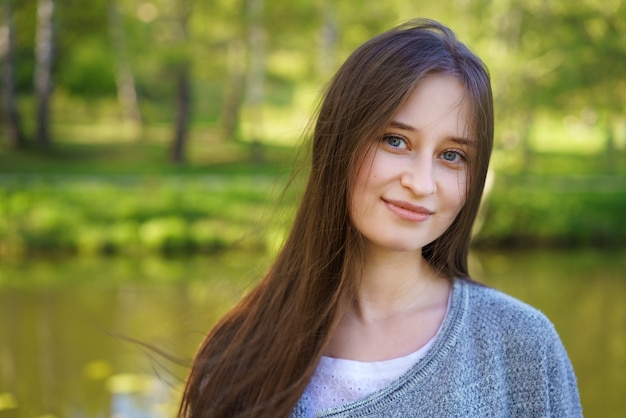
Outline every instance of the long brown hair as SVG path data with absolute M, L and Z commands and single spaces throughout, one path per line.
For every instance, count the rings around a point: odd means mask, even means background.
M 492 96 L 488 72 L 483 63 L 444 26 L 431 20 L 415 20 L 395 28 L 372 39 L 357 49 L 340 68 L 327 89 L 314 129 L 311 168 L 307 185 L 288 238 L 270 269 L 257 286 L 218 322 L 200 346 L 191 369 L 181 404 L 179 417 L 279 417 L 289 415 L 304 390 L 339 319 L 347 306 L 355 300 L 359 286 L 359 268 L 363 251 L 362 238 L 352 225 L 348 213 L 350 189 L 364 153 L 387 125 L 400 105 L 405 101 L 419 80 L 431 73 L 443 73 L 457 77 L 463 85 L 472 113 L 466 129 L 476 145 L 470 158 L 467 200 L 456 219 L 446 232 L 423 249 L 423 255 L 442 276 L 468 278 L 467 257 L 472 227 L 480 202 L 493 141 L 493 119 Z

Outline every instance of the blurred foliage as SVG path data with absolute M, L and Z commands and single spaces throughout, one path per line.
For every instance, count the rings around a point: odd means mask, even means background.
M 353 49 L 365 40 L 398 23 L 419 16 L 435 18 L 450 26 L 486 61 L 492 72 L 498 113 L 498 138 L 508 132 L 525 135 L 517 126 L 526 123 L 530 114 L 547 114 L 556 119 L 585 113 L 587 122 L 603 130 L 615 130 L 619 145 L 624 148 L 624 103 L 626 99 L 626 47 L 621 35 L 626 32 L 626 2 L 619 0 L 550 1 L 506 0 L 495 2 L 480 0 L 457 0 L 424 3 L 399 0 L 337 3 L 329 0 L 300 0 L 288 2 L 264 0 L 262 18 L 265 71 L 264 99 L 266 138 L 276 140 L 271 109 L 278 110 L 282 120 L 301 125 L 302 114 L 311 114 L 311 104 L 330 74 Z M 233 47 L 239 43 L 247 45 L 248 25 L 245 0 L 202 2 L 192 1 L 189 39 L 184 46 L 177 41 L 172 23 L 176 13 L 177 0 L 116 0 L 131 66 L 135 75 L 141 106 L 148 110 L 146 124 L 170 122 L 175 88 L 171 75 L 180 59 L 191 59 L 193 71 L 194 121 L 218 125 L 233 69 Z M 115 51 L 112 44 L 109 11 L 110 0 L 91 0 L 87 8 L 78 0 L 59 2 L 56 16 L 57 40 L 55 71 L 56 92 L 69 99 L 57 105 L 55 120 L 59 124 L 72 116 L 74 106 L 95 98 L 116 98 Z M 21 0 L 15 4 L 15 17 L 18 87 L 22 97 L 25 119 L 30 119 L 27 105 L 32 89 L 36 0 Z M 244 127 L 249 116 L 243 112 Z M 97 113 L 90 118 L 108 117 Z M 290 142 L 298 135 L 289 135 Z
M 223 249 L 246 248 L 262 252 L 276 247 L 274 234 L 262 234 L 257 225 L 267 224 L 269 212 L 283 211 L 272 203 L 276 182 L 275 178 L 240 176 L 161 177 L 151 177 L 59 179 L 49 178 L 12 178 L 3 182 L 0 192 L 0 257 L 17 257 L 38 252 L 64 254 L 174 254 L 197 252 L 214 253 Z M 271 222 L 281 222 L 277 217 Z
M 275 252 L 285 235 L 296 204 L 292 195 L 278 196 L 285 180 L 269 175 L 262 176 L 236 175 L 230 174 L 209 175 L 151 176 L 14 176 L 0 180 L 0 258 L 19 258 L 31 254 L 125 254 L 129 255 L 213 253 L 228 249 L 242 248 L 264 253 Z M 483 248 L 538 247 L 623 246 L 626 241 L 626 227 L 622 221 L 626 208 L 624 185 L 607 176 L 573 178 L 564 176 L 531 175 L 524 177 L 503 175 L 498 177 L 486 206 L 482 227 L 475 238 L 475 245 Z
M 481 247 L 502 248 L 520 247 L 525 248 L 542 247 L 623 247 L 626 243 L 626 224 L 622 221 L 626 208 L 626 184 L 608 176 L 574 178 L 564 177 L 527 176 L 525 177 L 504 177 L 499 179 L 487 203 L 485 220 L 476 238 L 476 244 Z
M 262 112 L 254 114 L 245 99 L 233 97 L 233 85 L 249 89 L 250 75 L 237 73 L 249 71 L 251 26 L 247 0 L 190 1 L 189 40 L 182 46 L 175 35 L 177 0 L 92 0 L 87 8 L 80 0 L 65 0 L 57 4 L 55 82 L 52 117 L 55 146 L 47 155 L 33 150 L 9 150 L 0 135 L 0 211 L 0 245 L 3 254 L 46 251 L 79 253 L 216 251 L 235 244 L 255 226 L 254 220 L 235 217 L 238 211 L 246 216 L 275 203 L 248 180 L 230 175 L 277 177 L 276 184 L 282 184 L 295 146 L 314 111 L 314 105 L 330 75 L 352 50 L 365 40 L 398 23 L 420 16 L 434 18 L 448 25 L 484 59 L 491 71 L 496 103 L 496 147 L 493 158 L 495 184 L 488 197 L 477 244 L 485 246 L 527 245 L 625 245 L 625 232 L 620 219 L 626 206 L 626 45 L 621 34 L 626 33 L 626 0 L 585 0 L 573 3 L 565 0 L 456 0 L 420 3 L 407 0 L 333 2 L 329 0 L 264 1 L 261 19 L 264 64 Z M 34 132 L 33 78 L 36 0 L 14 1 L 18 102 L 26 132 Z M 175 86 L 172 74 L 182 59 L 191 61 L 193 106 L 187 164 L 174 167 L 166 161 L 172 132 Z M 129 63 L 133 71 L 144 125 L 140 138 L 124 116 L 117 99 L 116 60 L 120 59 L 111 36 L 110 5 L 117 4 Z M 199 186 L 206 175 L 218 175 L 223 187 L 244 187 L 246 198 Z M 266 230 L 261 247 L 274 249 L 284 234 L 284 219 Z M 241 99 L 235 131 L 227 132 L 221 126 L 230 101 Z M 130 175 L 128 181 L 102 175 Z

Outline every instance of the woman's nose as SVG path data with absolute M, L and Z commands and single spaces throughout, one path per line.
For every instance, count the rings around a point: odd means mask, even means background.
M 411 165 L 406 167 L 403 171 L 400 180 L 402 186 L 407 188 L 417 195 L 426 195 L 435 194 L 437 187 L 433 171 L 434 168 L 431 159 L 419 159 L 418 161 L 414 161 Z

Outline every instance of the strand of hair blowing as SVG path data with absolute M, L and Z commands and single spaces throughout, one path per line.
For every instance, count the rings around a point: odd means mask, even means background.
M 330 336 L 338 316 L 354 294 L 355 281 L 345 279 L 354 276 L 359 246 L 346 243 L 361 240 L 349 224 L 346 194 L 347 171 L 345 158 L 338 158 L 331 140 L 315 141 L 313 154 L 319 157 L 318 162 L 313 162 L 307 186 L 288 238 L 272 267 L 259 284 L 216 325 L 201 345 L 189 375 L 179 416 L 191 418 L 208 417 L 279 417 L 288 415 L 301 395 Z M 336 117 L 323 114 L 336 111 L 327 102 L 322 106 L 314 134 L 315 138 L 331 136 L 332 126 L 323 122 Z M 345 152 L 344 157 L 351 158 L 351 153 Z
M 260 284 L 220 321 L 206 338 L 196 356 L 187 384 L 179 417 L 278 417 L 288 415 L 300 396 L 314 370 L 315 365 L 328 338 L 339 306 L 346 306 L 346 302 L 339 302 L 340 295 L 350 293 L 339 288 L 350 281 L 335 276 L 346 274 L 346 257 L 342 250 L 344 238 L 331 231 L 346 230 L 345 226 L 337 229 L 311 222 L 312 217 L 299 214 L 285 248 Z M 302 206 L 299 211 L 316 211 L 321 209 Z M 302 270 L 302 266 L 311 267 L 308 272 Z M 319 218 L 333 219 L 332 215 Z M 320 258 L 319 252 L 327 254 Z M 319 230 L 328 231 L 320 235 Z M 318 233 L 311 232 L 319 228 Z
M 349 218 L 350 187 L 365 152 L 382 133 L 400 104 L 406 99 L 420 78 L 434 72 L 444 72 L 458 77 L 464 84 L 476 114 L 468 129 L 480 145 L 470 172 L 468 199 L 454 223 L 443 235 L 424 249 L 424 257 L 445 277 L 467 277 L 466 257 L 471 228 L 479 203 L 493 138 L 493 118 L 488 74 L 480 61 L 443 26 L 433 21 L 418 20 L 378 36 L 364 44 L 347 59 L 330 84 L 319 112 L 313 136 L 312 165 L 307 185 L 287 241 L 269 271 L 257 286 L 223 317 L 200 345 L 187 380 L 179 414 L 179 418 L 283 417 L 289 415 L 305 388 L 344 310 L 355 301 L 359 284 L 359 269 L 363 252 L 362 236 L 351 226 Z

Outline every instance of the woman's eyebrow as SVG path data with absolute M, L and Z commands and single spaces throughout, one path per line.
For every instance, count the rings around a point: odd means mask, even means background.
M 389 126 L 395 128 L 412 132 L 417 132 L 418 130 L 414 127 L 410 125 L 408 125 L 398 121 L 392 120 L 389 124 Z
M 463 146 L 473 146 L 475 145 L 475 141 L 472 140 L 467 138 L 461 137 L 454 137 L 450 138 L 451 141 Z
M 419 132 L 419 129 L 405 123 L 394 120 L 392 120 L 389 124 L 390 127 L 411 132 Z M 463 146 L 474 146 L 476 142 L 468 138 L 462 137 L 451 137 L 450 139 L 451 141 Z

